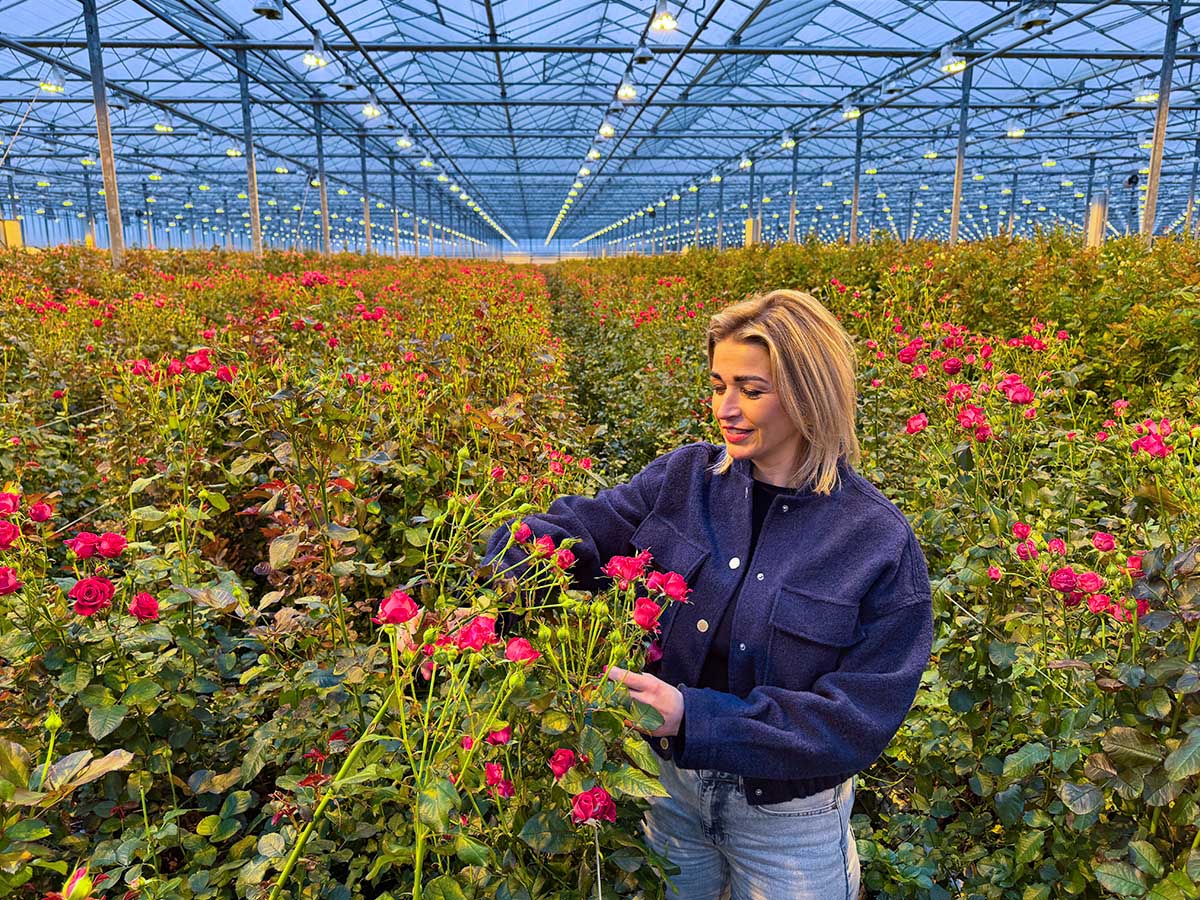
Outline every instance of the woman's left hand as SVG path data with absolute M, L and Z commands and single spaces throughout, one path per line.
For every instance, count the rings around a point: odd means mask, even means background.
M 652 675 L 641 673 L 633 673 L 615 666 L 610 666 L 606 674 L 609 679 L 628 688 L 633 699 L 653 707 L 664 719 L 664 723 L 650 734 L 655 737 L 664 737 L 677 735 L 684 711 L 683 695 L 677 688 Z

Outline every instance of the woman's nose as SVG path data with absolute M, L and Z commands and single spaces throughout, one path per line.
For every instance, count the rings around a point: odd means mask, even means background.
M 735 419 L 739 413 L 737 395 L 732 392 L 727 392 L 720 400 L 718 410 L 718 417 L 723 420 Z

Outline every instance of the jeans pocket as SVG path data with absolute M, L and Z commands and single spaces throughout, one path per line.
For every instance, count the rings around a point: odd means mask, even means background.
M 834 787 L 816 793 L 812 795 L 772 804 L 756 805 L 751 808 L 766 816 L 783 817 L 797 817 L 821 815 L 836 810 L 838 805 L 838 788 Z

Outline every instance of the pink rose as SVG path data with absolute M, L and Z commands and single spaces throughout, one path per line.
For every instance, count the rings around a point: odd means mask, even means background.
M 1032 531 L 1028 524 L 1018 521 L 1012 525 L 1012 533 L 1017 539 L 1022 541 L 1026 539 Z
M 0 516 L 9 516 L 17 512 L 20 506 L 20 495 L 15 493 L 9 493 L 0 493 Z
M 946 375 L 954 375 L 959 373 L 962 369 L 962 361 L 956 357 L 949 357 L 942 361 L 942 368 Z
M 535 650 L 527 639 L 520 637 L 515 637 L 508 641 L 505 651 L 505 658 L 511 661 L 519 663 L 532 662 L 540 657 L 540 652 Z
M 658 618 L 661 613 L 661 609 L 655 601 L 645 597 L 638 597 L 633 614 L 633 619 L 639 626 L 648 631 L 656 630 L 658 626 Z
M 495 787 L 495 793 L 500 798 L 511 798 L 515 792 L 513 784 L 510 779 L 502 779 Z
M 1077 588 L 1082 591 L 1092 593 L 1100 590 L 1104 584 L 1103 578 L 1099 574 L 1089 571 L 1079 575 L 1077 581 Z
M 549 535 L 544 535 L 535 539 L 531 553 L 535 558 L 549 557 L 554 553 L 556 549 L 553 538 Z
M 124 536 L 111 532 L 106 532 L 97 540 L 95 550 L 100 556 L 110 559 L 119 557 L 123 552 L 127 545 L 127 541 Z
M 461 743 L 462 748 L 469 751 L 473 748 L 474 744 L 474 739 L 469 735 L 465 735 L 461 740 L 460 745 Z
M 602 787 L 598 785 L 588 791 L 582 792 L 573 798 L 572 817 L 577 824 L 596 824 L 600 821 L 616 822 L 615 806 L 609 793 Z
M 613 556 L 601 569 L 602 574 L 617 580 L 619 590 L 626 590 L 631 582 L 643 576 L 646 567 L 652 558 L 648 551 L 643 551 L 634 557 L 618 556 Z
M 485 763 L 485 781 L 488 786 L 497 786 L 503 779 L 503 767 L 497 763 Z
M 90 617 L 99 611 L 109 607 L 115 592 L 114 586 L 108 579 L 98 576 L 93 576 L 78 581 L 68 593 L 68 597 L 75 601 L 73 607 L 74 612 L 79 616 Z
M 8 520 L 0 519 L 0 551 L 6 551 L 10 549 L 21 533 L 20 527 Z
M 53 514 L 53 508 L 48 504 L 44 502 L 39 502 L 30 506 L 28 514 L 30 519 L 35 522 L 44 522 L 50 519 Z
M 926 429 L 928 425 L 928 421 L 927 416 L 923 413 L 919 413 L 908 418 L 906 425 L 906 430 L 908 434 L 916 434 Z
M 1077 584 L 1077 575 L 1071 567 L 1061 567 L 1053 572 L 1050 576 L 1049 583 L 1052 588 L 1063 593 L 1068 593 L 1074 590 Z
M 655 663 L 662 659 L 663 654 L 662 649 L 657 640 L 652 640 L 646 648 L 646 663 Z
M 232 383 L 238 371 L 238 366 L 235 364 L 227 364 L 219 367 L 216 375 L 217 379 L 228 384 Z
M 576 757 L 572 750 L 565 748 L 558 748 L 550 758 L 548 762 L 556 780 L 558 780 L 565 776 L 576 763 Z
M 676 602 L 686 602 L 686 598 L 690 590 L 682 576 L 674 572 L 663 573 L 655 572 L 648 577 L 646 584 L 648 590 L 651 594 L 659 593 Z
M 146 592 L 139 592 L 134 597 L 129 606 L 129 613 L 143 623 L 155 621 L 159 618 L 159 603 L 154 596 Z
M 574 564 L 576 557 L 570 549 L 560 547 L 555 551 L 554 558 L 554 562 L 556 566 L 564 571 Z
M 525 543 L 532 539 L 532 531 L 528 524 L 522 523 L 518 529 L 514 533 L 514 540 L 518 543 Z
M 14 593 L 22 587 L 23 583 L 17 579 L 16 575 L 13 569 L 8 567 L 0 567 L 0 596 L 5 596 Z
M 1093 594 L 1087 598 L 1087 606 L 1092 613 L 1101 614 L 1110 610 L 1112 606 L 1112 602 L 1109 596 L 1102 594 Z
M 371 620 L 379 624 L 384 625 L 388 624 L 395 625 L 409 621 L 417 615 L 418 607 L 410 596 L 402 590 L 397 589 L 381 601 L 379 614 Z
M 1105 532 L 1096 532 L 1092 538 L 1092 544 L 1098 551 L 1105 552 L 1111 552 L 1115 547 L 1115 540 L 1113 535 Z
M 90 558 L 95 552 L 96 546 L 100 539 L 98 535 L 85 531 L 81 531 L 73 538 L 64 541 L 65 546 L 67 546 L 77 558 L 82 559 Z
M 460 632 L 456 643 L 459 650 L 471 649 L 477 652 L 482 650 L 484 646 L 498 643 L 499 639 L 495 636 L 495 618 L 487 616 L 477 616 Z
M 512 736 L 512 727 L 507 725 L 505 727 L 489 733 L 485 739 L 486 743 L 494 745 L 505 745 L 510 743 Z
M 990 566 L 987 571 L 987 574 L 990 579 L 994 581 L 1000 581 L 1002 577 L 1002 572 L 997 566 Z
M 1016 550 L 1017 556 L 1024 561 L 1028 561 L 1037 558 L 1039 554 L 1034 543 L 1030 540 L 1025 540 L 1018 544 Z
M 1006 394 L 1010 402 L 1017 405 L 1023 405 L 1032 403 L 1034 399 L 1034 395 L 1031 389 L 1027 386 L 1023 384 L 1017 384 L 1007 390 Z
M 1065 555 L 1066 551 L 1065 543 L 1060 539 L 1055 538 L 1048 541 L 1047 546 L 1047 552 L 1061 556 Z

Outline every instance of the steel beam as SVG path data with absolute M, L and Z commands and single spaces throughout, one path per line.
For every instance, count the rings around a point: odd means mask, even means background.
M 323 115 L 321 107 L 317 105 L 314 109 L 316 147 L 317 155 L 319 191 L 319 201 L 321 214 L 322 252 L 324 256 L 329 257 L 332 251 L 325 160 L 323 141 Z
M 1154 129 L 1146 197 L 1141 228 L 1141 234 L 1147 238 L 1152 237 L 1155 225 L 1159 182 L 1170 102 L 1170 94 L 1176 57 L 1177 38 L 1182 23 L 1181 14 L 1181 0 L 1171 0 L 1164 43 L 1159 84 L 1159 97 Z
M 366 143 L 366 137 L 364 133 L 360 133 L 358 138 L 359 142 L 363 220 L 363 226 L 365 238 L 365 252 L 368 256 L 372 254 L 372 241 L 370 193 L 368 189 Z
M 962 73 L 961 97 L 959 111 L 958 136 L 955 162 L 953 188 L 950 226 L 948 242 L 952 246 L 957 243 L 960 225 L 962 193 L 967 137 L 970 94 L 973 79 L 974 67 L 969 65 Z
M 96 0 L 82 0 L 88 51 L 89 63 L 105 194 L 106 224 L 109 234 L 109 247 L 113 266 L 118 269 L 123 265 L 125 250 L 118 186 L 112 143 L 101 44 L 96 5 Z
M 258 185 L 248 83 L 246 53 L 245 49 L 237 49 L 236 54 L 238 81 L 241 106 L 243 131 L 243 152 L 246 160 L 247 180 L 247 192 L 249 197 L 252 253 L 257 260 L 263 257 L 263 243 L 259 204 Z
M 866 113 L 861 113 L 856 122 L 856 129 L 853 182 L 851 201 L 851 216 L 849 230 L 849 245 L 856 246 L 858 239 L 858 224 L 860 200 L 860 187 L 862 164 L 863 127 Z

